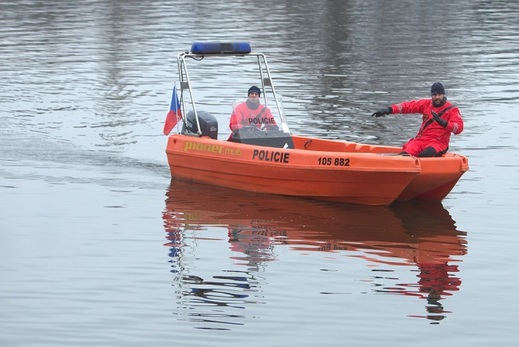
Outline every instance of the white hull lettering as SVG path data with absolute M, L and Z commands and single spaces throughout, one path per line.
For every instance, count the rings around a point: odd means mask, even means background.
M 257 160 L 271 162 L 285 163 L 289 163 L 289 153 L 280 152 L 276 151 L 262 150 L 254 150 L 253 153 L 252 159 Z

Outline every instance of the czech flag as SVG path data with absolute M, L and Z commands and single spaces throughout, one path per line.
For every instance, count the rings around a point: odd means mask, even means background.
M 168 135 L 182 117 L 181 109 L 180 104 L 176 91 L 176 86 L 174 86 L 173 89 L 170 107 L 165 120 L 164 127 L 163 131 L 164 135 Z

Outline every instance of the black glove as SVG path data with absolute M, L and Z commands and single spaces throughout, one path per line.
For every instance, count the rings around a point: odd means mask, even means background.
M 436 112 L 432 111 L 431 112 L 433 118 L 438 124 L 444 128 L 447 126 L 448 122 L 447 120 L 440 118 L 438 114 Z
M 374 113 L 373 112 L 372 117 L 380 117 L 389 114 L 393 113 L 392 112 L 392 108 L 390 107 L 386 107 L 388 108 L 382 108 L 378 110 Z

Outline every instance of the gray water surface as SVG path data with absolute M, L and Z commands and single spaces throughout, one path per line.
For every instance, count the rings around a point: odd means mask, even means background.
M 259 3 L 206 1 L 70 1 L 46 2 L 25 0 L 0 2 L 0 309 L 0 346 L 136 345 L 224 346 L 346 346 L 460 346 L 514 345 L 518 339 L 517 266 L 518 153 L 519 57 L 519 3 L 506 1 L 263 1 Z M 254 50 L 267 54 L 277 90 L 281 93 L 291 130 L 297 134 L 399 146 L 417 133 L 420 115 L 369 117 L 376 109 L 405 100 L 428 97 L 431 83 L 442 81 L 449 99 L 459 106 L 465 121 L 465 132 L 452 138 L 451 149 L 469 157 L 470 170 L 441 204 L 413 202 L 386 207 L 351 206 L 252 194 L 170 180 L 162 128 L 174 83 L 178 81 L 175 56 L 196 41 L 250 41 Z M 222 89 L 219 84 L 243 97 L 251 83 L 248 79 L 230 79 L 225 64 L 213 77 L 215 83 L 199 86 L 206 99 L 218 98 Z M 224 103 L 216 110 L 220 137 L 225 138 L 231 106 Z

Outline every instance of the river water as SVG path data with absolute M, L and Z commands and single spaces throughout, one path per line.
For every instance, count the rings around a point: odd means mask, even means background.
M 519 337 L 517 287 L 518 218 L 519 88 L 519 3 L 506 1 L 306 1 L 266 0 L 261 2 L 96 0 L 48 2 L 3 0 L 0 4 L 0 238 L 0 346 L 136 345 L 240 346 L 246 343 L 259 346 L 362 346 L 391 345 L 405 346 L 514 345 Z M 250 41 L 254 50 L 267 54 L 277 90 L 281 93 L 293 133 L 370 143 L 400 145 L 417 132 L 421 117 L 396 115 L 376 119 L 369 117 L 377 108 L 408 99 L 427 97 L 431 83 L 442 80 L 450 100 L 461 108 L 466 130 L 451 140 L 451 150 L 469 156 L 470 170 L 441 204 L 412 202 L 385 207 L 351 206 L 252 194 L 170 180 L 162 128 L 176 74 L 176 56 L 196 41 Z M 228 79 L 226 65 L 213 78 L 245 93 L 248 80 Z M 220 136 L 228 135 L 225 111 L 219 116 Z M 210 84 L 201 86 L 207 96 L 218 96 L 219 89 Z

